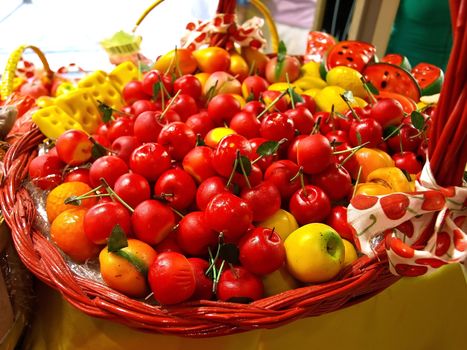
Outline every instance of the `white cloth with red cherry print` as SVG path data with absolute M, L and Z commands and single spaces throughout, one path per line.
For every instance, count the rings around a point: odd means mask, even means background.
M 371 257 L 377 245 L 384 239 L 391 272 L 397 275 L 406 276 L 417 276 L 429 273 L 446 264 L 466 261 L 467 255 L 467 187 L 450 187 L 444 188 L 437 185 L 427 161 L 416 183 L 416 193 L 393 193 L 386 195 L 374 196 L 358 195 L 353 198 L 348 208 L 348 221 L 354 229 L 354 239 L 361 252 Z

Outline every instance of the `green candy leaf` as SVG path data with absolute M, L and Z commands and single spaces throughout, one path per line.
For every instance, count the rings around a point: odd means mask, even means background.
M 248 176 L 250 175 L 252 169 L 252 165 L 251 162 L 247 156 L 241 155 L 240 154 L 239 159 L 237 166 L 235 170 L 239 173 Z
M 288 93 L 291 99 L 292 101 L 293 99 L 293 105 L 296 103 L 302 103 L 304 102 L 303 98 L 300 94 L 296 93 L 294 88 L 293 87 L 289 87 L 288 89 Z
M 360 133 L 358 132 L 356 132 L 356 134 L 358 145 L 361 145 L 362 143 L 362 138 Z
M 219 252 L 219 258 L 224 260 L 229 263 L 234 264 L 238 264 L 239 262 L 239 249 L 235 244 L 229 243 L 225 243 L 220 245 Z
M 418 130 L 423 130 L 425 126 L 425 120 L 423 116 L 420 112 L 416 111 L 412 111 L 411 116 L 411 121 L 414 127 Z
M 123 248 L 127 247 L 128 243 L 127 238 L 125 233 L 119 224 L 118 224 L 113 227 L 113 228 L 110 236 L 108 242 L 108 251 L 111 252 L 117 252 Z
M 255 97 L 253 92 L 251 90 L 245 101 L 248 102 L 255 100 Z
M 365 81 L 365 83 L 364 83 L 367 87 L 370 92 L 375 95 L 379 95 L 379 90 L 369 81 Z
M 64 204 L 68 204 L 78 206 L 80 206 L 82 202 L 78 197 L 78 196 L 73 195 L 65 199 Z
M 113 109 L 109 106 L 103 102 L 98 100 L 98 108 L 101 113 L 101 118 L 104 123 L 108 123 L 111 119 L 113 114 Z
M 398 127 L 393 125 L 389 125 L 391 126 L 387 126 L 383 131 L 383 137 L 385 138 L 391 135 L 392 136 L 397 135 L 396 129 L 398 129 Z
M 113 252 L 113 253 L 123 258 L 132 264 L 143 276 L 147 276 L 148 270 L 148 268 L 144 261 L 139 258 L 133 253 L 123 250 L 119 250 L 115 252 Z
M 163 82 L 159 81 L 153 85 L 153 99 L 157 99 L 159 96 L 160 92 L 162 89 L 162 83 Z
M 284 66 L 285 58 L 287 54 L 287 49 L 285 43 L 281 40 L 278 47 L 277 60 L 277 64 L 275 70 L 275 79 L 277 80 L 281 74 Z
M 103 146 L 100 144 L 96 142 L 97 143 L 94 143 L 92 147 L 91 152 L 93 159 L 97 159 L 99 158 L 107 155 L 107 149 Z
M 200 134 L 197 134 L 196 146 L 204 146 L 206 145 L 203 139 Z
M 267 156 L 274 155 L 277 151 L 278 150 L 280 145 L 279 142 L 275 141 L 267 141 L 263 143 L 257 148 L 256 153 L 260 156 Z

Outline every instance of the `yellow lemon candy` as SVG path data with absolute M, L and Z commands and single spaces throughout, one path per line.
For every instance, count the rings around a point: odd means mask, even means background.
M 281 268 L 267 275 L 262 278 L 264 289 L 264 296 L 270 296 L 278 294 L 288 290 L 295 289 L 299 287 L 298 281 L 293 278 L 290 274 L 285 267 L 281 267 Z
M 296 220 L 294 216 L 289 212 L 280 208 L 277 212 L 267 219 L 259 223 L 258 226 L 261 227 L 273 229 L 280 236 L 283 242 L 289 235 L 289 234 L 298 229 L 298 225 Z
M 307 90 L 302 93 L 309 96 L 310 96 L 314 99 L 318 93 L 319 92 L 322 90 L 319 88 L 312 88 Z
M 269 86 L 267 90 L 280 91 L 282 92 L 290 87 L 294 88 L 295 92 L 299 94 L 303 94 L 303 90 L 294 83 L 289 84 L 285 82 L 277 82 L 279 83 L 274 83 Z
M 353 95 L 358 97 L 362 97 L 362 98 L 366 96 L 366 92 L 361 81 L 361 73 L 351 68 L 344 66 L 338 66 L 333 68 L 328 72 L 326 76 L 326 80 L 329 85 L 334 85 L 339 86 L 347 90 L 352 91 Z
M 354 96 L 354 98 L 359 107 L 363 108 L 364 107 L 368 105 L 368 102 L 363 99 L 359 97 Z
M 194 75 L 198 80 L 199 80 L 201 84 L 203 89 L 204 89 L 204 86 L 207 80 L 211 73 L 201 72 Z
M 344 239 L 341 241 L 343 241 L 345 252 L 345 257 L 343 267 L 344 265 L 344 267 L 352 264 L 358 257 L 356 250 L 353 244 L 350 242 Z
M 300 78 L 295 81 L 294 80 L 294 85 L 298 86 L 300 88 L 305 91 L 310 89 L 315 88 L 321 89 L 327 86 L 328 84 L 323 80 L 321 78 L 308 76 L 303 76 L 305 77 Z
M 211 129 L 206 135 L 204 139 L 205 144 L 210 147 L 215 149 L 222 138 L 228 135 L 237 133 L 234 130 L 227 127 L 216 127 L 218 128 Z
M 319 111 L 331 112 L 332 107 L 334 104 L 334 111 L 341 113 L 345 113 L 348 109 L 347 105 L 342 98 L 341 95 L 345 93 L 346 90 L 344 88 L 337 86 L 327 86 L 321 90 L 316 94 L 314 98 L 317 105 Z M 358 102 L 354 101 L 350 103 L 352 107 L 358 106 Z
M 312 61 L 305 63 L 301 68 L 301 72 L 303 76 L 307 76 L 320 78 L 321 77 L 320 72 L 320 63 Z

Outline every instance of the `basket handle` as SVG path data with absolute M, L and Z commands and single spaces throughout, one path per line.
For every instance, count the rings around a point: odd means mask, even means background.
M 277 28 L 269 10 L 260 0 L 250 0 L 251 4 L 259 11 L 264 18 L 267 25 L 269 29 L 271 36 L 271 44 L 273 52 L 277 52 L 279 43 L 279 37 L 278 33 Z M 157 0 L 147 8 L 142 14 L 136 22 L 132 32 L 135 33 L 138 27 L 152 10 L 166 0 Z
M 17 66 L 22 57 L 25 50 L 30 49 L 35 52 L 41 61 L 48 78 L 51 80 L 54 76 L 54 72 L 50 68 L 49 64 L 44 54 L 38 47 L 31 45 L 21 45 L 11 53 L 8 59 L 4 72 L 2 79 L 0 90 L 0 99 L 6 99 L 13 91 L 13 85 L 16 72 Z

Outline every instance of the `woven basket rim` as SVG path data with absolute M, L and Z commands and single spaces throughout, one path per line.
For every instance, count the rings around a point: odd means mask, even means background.
M 110 320 L 141 330 L 190 337 L 208 337 L 232 334 L 260 328 L 274 328 L 304 317 L 315 316 L 334 311 L 360 302 L 388 287 L 400 278 L 390 273 L 384 247 L 380 246 L 374 259 L 362 256 L 350 267 L 344 269 L 337 280 L 313 286 L 307 286 L 291 290 L 247 304 L 238 304 L 226 302 L 205 300 L 188 302 L 170 307 L 151 305 L 125 296 L 100 283 L 88 280 L 73 273 L 63 258 L 57 247 L 40 232 L 33 227 L 35 212 L 34 204 L 24 185 L 27 175 L 27 166 L 36 153 L 35 149 L 44 137 L 36 126 L 32 125 L 30 130 L 21 137 L 8 149 L 4 161 L 6 175 L 0 189 L 0 204 L 7 223 L 11 228 L 13 241 L 22 261 L 35 276 L 53 288 L 59 291 L 68 302 L 88 315 Z

